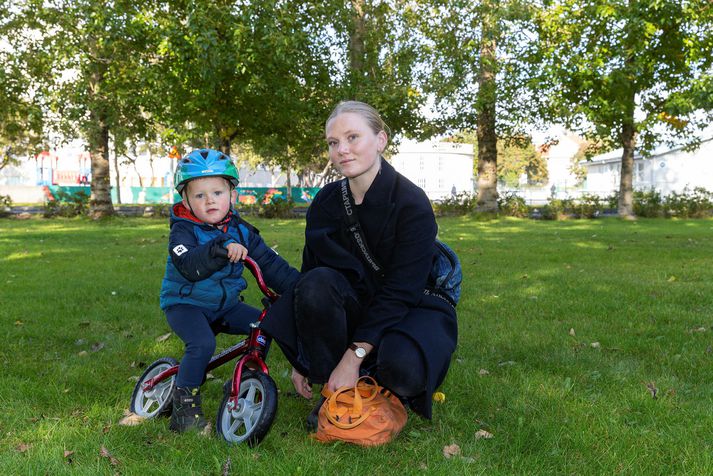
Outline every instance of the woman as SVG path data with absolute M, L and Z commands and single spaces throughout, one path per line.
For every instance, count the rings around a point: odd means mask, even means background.
M 369 372 L 381 384 L 408 401 L 412 409 L 427 418 L 431 418 L 431 396 L 446 375 L 457 338 L 456 311 L 448 302 L 436 296 L 423 294 L 434 256 L 437 227 L 430 203 L 423 191 L 393 169 L 381 156 L 388 143 L 386 126 L 376 110 L 365 103 L 348 101 L 339 104 L 326 121 L 326 136 L 331 164 L 348 180 L 328 184 L 315 197 L 308 211 L 301 277 L 294 288 L 292 298 L 280 299 L 263 322 L 263 328 L 274 337 L 293 366 L 292 380 L 298 394 L 306 398 L 312 398 L 311 384 L 326 384 L 331 391 L 343 386 L 354 386 L 361 373 Z M 357 215 L 370 259 L 365 256 L 348 225 L 347 213 Z

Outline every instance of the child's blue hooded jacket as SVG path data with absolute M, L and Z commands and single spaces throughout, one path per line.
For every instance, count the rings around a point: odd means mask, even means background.
M 292 267 L 263 241 L 257 229 L 243 220 L 234 209 L 223 222 L 214 226 L 199 221 L 180 201 L 172 207 L 170 224 L 169 253 L 160 296 L 160 308 L 165 309 L 176 304 L 189 304 L 215 311 L 237 304 L 241 292 L 248 286 L 242 275 L 244 268 L 242 262 L 230 263 L 228 259 L 218 254 L 218 249 L 232 242 L 236 242 L 246 247 L 248 251 L 248 256 L 257 262 L 269 287 L 281 294 L 292 286 L 299 277 L 299 272 Z

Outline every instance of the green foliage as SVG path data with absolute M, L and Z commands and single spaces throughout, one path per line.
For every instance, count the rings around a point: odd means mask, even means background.
M 665 196 L 654 189 L 634 191 L 634 209 L 638 216 L 653 218 L 663 217 L 672 218 L 706 218 L 713 215 L 713 192 L 697 187 L 692 190 L 686 187 L 680 192 L 672 192 Z M 608 198 L 610 208 L 618 201 L 618 193 L 614 194 Z
M 510 186 L 516 186 L 520 184 L 520 178 L 522 174 L 527 174 L 527 183 L 531 185 L 538 185 L 547 181 L 548 173 L 546 161 L 536 149 L 530 136 L 518 136 L 497 141 L 497 181 Z M 476 152 L 478 149 L 477 133 L 472 130 L 463 130 L 445 140 L 448 142 L 472 144 Z M 478 176 L 478 164 L 476 159 L 473 171 L 474 175 Z
M 295 205 L 293 200 L 275 199 L 266 204 L 260 204 L 258 210 L 257 215 L 261 217 L 274 219 L 295 218 L 296 216 L 294 209 Z
M 699 218 L 710 217 L 713 213 L 713 193 L 702 188 L 697 187 L 692 190 L 685 188 L 681 193 L 673 192 L 665 197 L 663 205 L 667 216 L 682 218 Z
M 505 216 L 510 216 L 520 218 L 524 218 L 528 216 L 530 211 L 528 206 L 526 204 L 525 199 L 521 197 L 514 192 L 507 192 L 500 195 L 498 199 L 498 209 L 501 214 Z
M 10 208 L 12 205 L 12 200 L 10 195 L 0 195 L 0 217 L 5 217 L 9 215 L 10 213 Z
M 46 202 L 44 206 L 43 214 L 45 218 L 64 217 L 72 217 L 84 215 L 88 212 L 89 204 L 89 195 L 83 191 L 78 191 L 74 193 L 67 192 L 60 189 L 55 192 L 55 198 Z
M 453 196 L 449 196 L 438 201 L 431 202 L 436 216 L 461 216 L 471 213 L 475 207 L 476 197 L 473 195 L 466 192 L 460 192 Z
M 564 199 L 550 198 L 547 204 L 540 209 L 541 217 L 546 220 L 560 220 L 566 218 L 572 207 L 572 199 Z
M 634 210 L 637 216 L 653 218 L 664 216 L 664 199 L 660 193 L 653 189 L 642 191 L 640 190 L 634 191 Z M 609 201 L 611 202 L 616 199 L 618 202 L 618 194 L 614 194 L 614 197 Z
M 548 99 L 550 116 L 565 120 L 568 127 L 602 143 L 607 148 L 623 147 L 622 159 L 628 162 L 621 169 L 619 213 L 628 216 L 633 214 L 632 162 L 635 149 L 645 154 L 663 140 L 670 143 L 682 141 L 695 145 L 696 130 L 709 124 L 713 115 L 713 105 L 709 96 L 713 63 L 713 11 L 708 0 L 661 0 L 653 3 L 647 0 L 593 2 L 588 0 L 566 0 L 549 3 L 539 12 L 537 54 L 533 58 L 541 72 L 537 82 L 552 84 Z

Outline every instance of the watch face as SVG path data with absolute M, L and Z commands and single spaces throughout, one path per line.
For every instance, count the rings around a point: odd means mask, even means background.
M 358 347 L 355 349 L 355 353 L 358 358 L 364 358 L 366 355 L 366 351 L 364 348 Z

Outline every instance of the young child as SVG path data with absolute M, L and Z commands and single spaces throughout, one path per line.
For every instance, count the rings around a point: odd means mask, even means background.
M 176 379 L 176 388 L 169 428 L 177 432 L 204 428 L 206 424 L 201 407 L 200 387 L 204 381 L 206 367 L 215 350 L 216 344 L 215 335 L 221 332 L 233 334 L 248 334 L 250 324 L 258 319 L 260 311 L 242 302 L 239 295 L 247 286 L 242 274 L 244 268 L 240 260 L 248 255 L 258 263 L 268 286 L 281 294 L 294 284 L 300 274 L 263 242 L 257 229 L 244 221 L 232 207 L 237 198 L 238 172 L 230 157 L 217 150 L 201 149 L 192 151 L 181 160 L 175 174 L 175 186 L 183 200 L 173 205 L 170 223 L 169 254 L 160 297 L 160 304 L 172 329 L 185 342 L 185 350 Z M 219 253 L 221 247 L 227 250 L 228 259 Z

